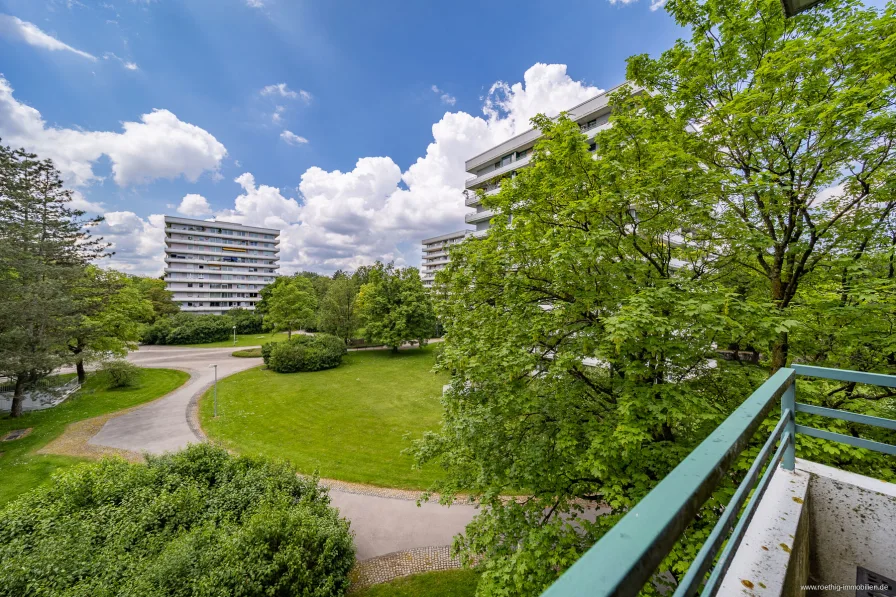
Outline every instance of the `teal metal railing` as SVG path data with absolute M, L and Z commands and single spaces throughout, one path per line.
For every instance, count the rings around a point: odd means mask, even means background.
M 552 585 L 541 597 L 563 597 L 585 595 L 590 597 L 635 596 L 652 578 L 660 564 L 698 513 L 733 462 L 746 448 L 759 427 L 781 399 L 781 417 L 676 590 L 673 597 L 714 596 L 778 464 L 789 471 L 795 467 L 795 437 L 800 434 L 831 440 L 896 456 L 896 446 L 796 424 L 796 413 L 800 412 L 896 430 L 896 421 L 796 402 L 796 375 L 896 388 L 896 376 L 799 365 L 776 372 L 718 427 L 686 458 Z

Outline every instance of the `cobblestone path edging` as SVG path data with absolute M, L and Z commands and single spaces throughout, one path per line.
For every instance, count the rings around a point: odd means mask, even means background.
M 402 577 L 424 572 L 440 571 L 458 569 L 462 566 L 459 560 L 450 556 L 450 546 L 440 546 L 438 547 L 426 547 L 392 553 L 359 562 L 353 567 L 350 573 L 351 584 L 349 589 L 349 593 L 377 584 L 384 583 Z

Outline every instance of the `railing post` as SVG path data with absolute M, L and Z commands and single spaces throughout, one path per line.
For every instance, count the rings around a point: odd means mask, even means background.
M 781 403 L 782 413 L 789 410 L 788 419 L 782 437 L 782 441 L 788 441 L 789 443 L 784 452 L 781 466 L 787 470 L 793 471 L 795 467 L 795 443 L 796 439 L 795 422 L 795 393 L 796 379 L 793 379 L 790 386 L 787 388 L 782 396 Z

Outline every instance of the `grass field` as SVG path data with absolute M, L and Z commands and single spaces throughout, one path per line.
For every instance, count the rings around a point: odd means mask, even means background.
M 475 572 L 468 570 L 450 570 L 444 571 L 423 573 L 397 579 L 393 581 L 373 586 L 355 593 L 356 597 L 474 597 L 479 575 Z
M 206 393 L 200 404 L 200 421 L 209 437 L 244 454 L 261 454 L 290 460 L 301 472 L 310 473 L 317 469 L 322 477 L 389 487 L 424 490 L 435 477 L 436 469 L 412 470 L 412 457 L 400 453 L 425 431 L 435 429 L 441 418 L 440 398 L 443 385 L 449 380 L 446 375 L 433 373 L 434 357 L 432 346 L 423 349 L 405 350 L 395 354 L 385 350 L 349 352 L 340 367 L 320 372 L 280 374 L 259 367 L 228 377 L 218 383 L 218 419 L 212 417 L 211 393 Z
M 269 333 L 236 335 L 237 341 L 235 345 L 232 338 L 224 341 L 203 344 L 181 345 L 178 346 L 201 348 L 219 348 L 236 347 L 259 346 L 265 343 L 283 341 L 287 339 L 287 332 L 270 332 Z
M 0 436 L 13 429 L 33 428 L 32 432 L 24 438 L 0 443 L 0 506 L 46 481 L 55 470 L 82 461 L 77 458 L 61 456 L 33 454 L 39 449 L 61 434 L 68 424 L 134 406 L 162 396 L 182 385 L 189 377 L 189 373 L 165 369 L 141 369 L 140 379 L 136 387 L 128 388 L 108 389 L 105 375 L 101 373 L 91 375 L 78 393 L 58 406 L 42 411 L 26 412 L 21 418 L 11 419 L 6 412 L 0 416 Z

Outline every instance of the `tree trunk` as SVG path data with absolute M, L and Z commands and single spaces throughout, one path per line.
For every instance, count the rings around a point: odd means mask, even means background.
M 773 374 L 786 365 L 789 350 L 788 333 L 782 331 L 774 341 L 772 349 L 770 373 Z M 785 291 L 780 270 L 776 268 L 770 277 L 771 287 L 771 298 L 776 304 L 779 310 L 785 309 Z
M 76 369 L 77 373 L 78 383 L 83 385 L 85 383 L 86 375 L 83 359 L 84 358 L 79 355 L 76 362 Z
M 288 340 L 291 340 L 291 325 L 290 328 L 288 330 Z
M 21 375 L 16 375 L 16 383 L 11 408 L 10 416 L 13 418 L 21 417 L 23 413 L 23 407 L 25 380 L 25 376 Z
M 782 368 L 786 366 L 789 350 L 789 341 L 787 332 L 782 332 L 775 341 L 773 347 L 771 359 L 771 373 L 773 374 Z
M 399 351 L 399 347 L 397 346 L 393 346 L 392 348 L 392 352 L 393 354 L 397 354 Z

